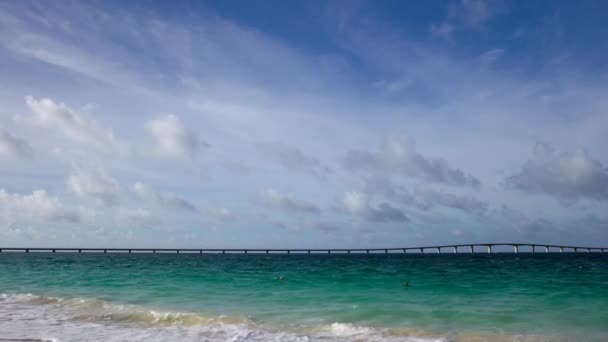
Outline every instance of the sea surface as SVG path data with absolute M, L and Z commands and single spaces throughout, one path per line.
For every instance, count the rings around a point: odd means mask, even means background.
M 608 253 L 527 254 L 383 255 L 248 255 L 13 253 L 0 253 L 0 338 L 29 338 L 53 341 L 608 341 Z

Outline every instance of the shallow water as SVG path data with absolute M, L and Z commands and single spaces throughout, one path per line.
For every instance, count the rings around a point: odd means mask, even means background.
M 589 254 L 397 255 L 241 255 L 99 254 L 1 253 L 0 261 L 0 337 L 30 337 L 54 339 L 61 341 L 101 340 L 124 341 L 131 340 L 152 341 L 180 340 L 191 341 L 248 341 L 277 340 L 286 341 L 335 340 L 388 341 L 393 340 L 498 341 L 608 341 L 608 254 Z

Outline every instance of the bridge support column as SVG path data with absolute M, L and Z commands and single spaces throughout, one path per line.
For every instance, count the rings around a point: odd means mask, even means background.
M 454 246 L 453 249 L 453 253 L 456 254 L 458 253 L 458 250 L 456 246 Z
M 535 253 L 535 247 L 537 246 L 533 245 L 532 246 L 532 253 Z
M 547 246 L 545 246 L 545 252 L 548 253 L 549 253 L 549 247 Z
M 490 245 L 487 246 L 488 252 L 488 254 L 492 254 L 492 246 Z
M 474 252 L 474 246 L 472 245 L 469 246 L 470 250 L 470 253 L 473 254 Z
M 441 250 L 438 246 L 437 250 L 437 254 L 441 254 Z
M 420 253 L 423 254 L 424 254 L 424 249 L 422 248 L 420 248 Z
M 514 245 L 513 248 L 514 246 L 514 253 L 517 254 L 518 254 L 519 250 L 519 249 L 518 245 Z
M 563 253 L 563 247 L 559 247 L 560 254 L 561 253 Z

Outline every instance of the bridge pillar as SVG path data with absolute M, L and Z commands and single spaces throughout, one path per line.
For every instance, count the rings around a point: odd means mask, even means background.
M 420 248 L 420 253 L 423 254 L 424 254 L 424 249 L 422 248 Z
M 533 245 L 531 246 L 532 248 L 532 253 L 535 253 L 535 247 L 537 246 Z
M 370 250 L 366 250 L 366 254 L 369 254 L 370 252 Z
M 549 253 L 549 247 L 547 246 L 545 246 L 545 252 L 548 253 Z
M 388 254 L 388 250 L 386 248 L 385 250 L 385 254 Z
M 441 250 L 438 246 L 437 250 L 437 254 L 441 254 Z
M 560 254 L 561 253 L 563 253 L 563 247 L 559 247 Z
M 454 246 L 453 249 L 453 253 L 456 254 L 458 253 L 458 250 L 456 246 Z
M 492 252 L 492 246 L 490 245 L 487 246 L 488 252 L 488 254 L 491 254 Z
M 474 252 L 474 246 L 472 245 L 469 246 L 470 250 L 470 253 L 473 254 Z
M 408 249 L 403 249 L 403 254 L 406 254 L 407 250 Z
M 518 249 L 519 246 L 517 245 L 513 245 L 514 249 L 514 253 L 517 254 L 518 254 L 519 250 L 518 251 L 519 247 Z

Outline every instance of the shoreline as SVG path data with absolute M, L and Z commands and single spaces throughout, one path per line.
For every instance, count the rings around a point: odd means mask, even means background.
M 257 335 L 281 341 L 313 341 L 317 340 L 340 341 L 400 341 L 423 342 L 429 341 L 458 342 L 493 341 L 499 342 L 514 341 L 528 342 L 553 341 L 571 341 L 574 336 L 555 334 L 532 334 L 512 333 L 494 334 L 486 332 L 463 331 L 439 332 L 411 327 L 390 327 L 368 326 L 345 322 L 329 322 L 313 324 L 300 322 L 293 322 L 286 324 L 277 322 L 259 321 L 254 318 L 220 315 L 196 312 L 182 312 L 165 310 L 144 306 L 111 302 L 94 298 L 72 297 L 54 297 L 30 294 L 11 294 L 1 293 L 0 304 L 11 306 L 14 311 L 8 315 L 14 315 L 22 310 L 28 311 L 29 327 L 40 331 L 43 337 L 33 337 L 31 333 L 21 334 L 3 334 L 0 338 L 0 342 L 55 342 L 77 340 L 79 336 L 73 336 L 77 329 L 95 330 L 103 338 L 105 329 L 110 334 L 104 337 L 110 338 L 113 332 L 128 333 L 133 334 L 133 340 L 138 340 L 137 334 L 144 336 L 157 335 L 166 337 L 168 333 L 183 334 L 189 331 L 199 336 L 209 334 L 209 342 L 214 340 L 212 335 L 227 337 Z M 583 337 L 582 341 L 602 341 L 607 335 Z M 6 319 L 7 311 L 3 310 L 0 314 L 0 328 Z M 56 322 L 62 322 L 64 336 L 52 336 L 53 333 L 62 333 L 62 329 L 57 328 Z M 41 312 L 45 322 L 35 320 L 35 312 Z M 18 320 L 11 323 L 19 325 Z M 248 341 L 248 338 L 238 340 Z

